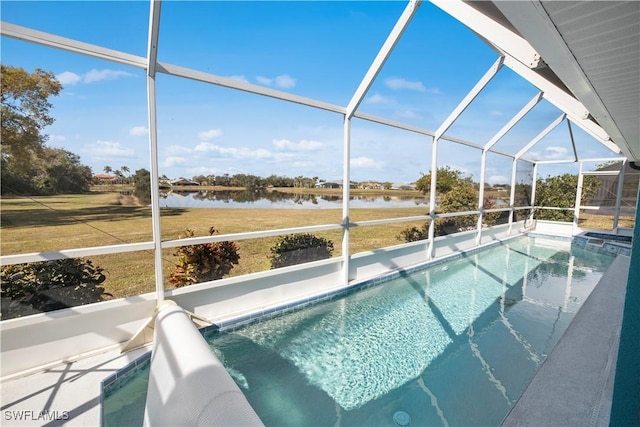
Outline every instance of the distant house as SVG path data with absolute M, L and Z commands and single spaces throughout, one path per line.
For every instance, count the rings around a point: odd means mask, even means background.
M 316 187 L 321 188 L 342 188 L 342 182 L 341 180 L 338 180 L 334 181 L 327 181 L 316 184 Z
M 414 190 L 416 189 L 416 185 L 411 183 L 392 183 L 391 188 L 393 190 Z
M 109 184 L 114 183 L 119 179 L 115 176 L 107 174 L 97 174 L 93 176 L 94 180 L 100 183 L 101 184 Z
M 384 188 L 384 184 L 374 181 L 366 181 L 368 182 L 363 182 L 360 184 L 360 188 L 365 189 L 380 190 Z
M 179 178 L 170 181 L 171 186 L 199 186 L 200 184 L 201 183 L 184 178 Z

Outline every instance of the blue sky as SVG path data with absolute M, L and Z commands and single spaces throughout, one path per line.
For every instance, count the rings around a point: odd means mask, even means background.
M 196 2 L 166 1 L 162 7 L 159 48 L 159 61 L 240 80 L 344 106 L 351 97 L 405 6 L 405 2 L 270 2 Z M 157 76 L 159 172 L 170 177 L 248 173 L 259 175 L 316 176 L 329 181 L 342 178 L 342 117 L 337 114 L 161 74 Z M 143 70 L 2 37 L 2 63 L 31 70 L 37 67 L 52 71 L 65 86 L 60 96 L 52 99 L 55 123 L 47 129 L 50 146 L 65 148 L 80 155 L 82 161 L 99 174 L 105 166 L 149 169 L 148 134 L 145 75 Z M 428 2 L 424 2 L 360 106 L 360 110 L 434 131 L 497 58 L 497 54 L 461 24 Z M 149 3 L 141 1 L 114 2 L 75 1 L 59 2 L 3 1 L 0 7 L 4 21 L 145 57 L 146 51 Z M 412 182 L 431 169 L 430 138 L 354 118 L 352 128 L 351 179 Z M 452 135 L 483 145 L 536 93 L 536 89 L 508 69 L 503 69 L 448 132 Z M 561 114 L 544 100 L 496 146 L 503 151 L 515 152 Z M 438 161 L 479 178 L 479 151 L 443 142 Z M 530 151 L 537 159 L 564 159 L 572 156 L 565 122 Z M 505 183 L 510 179 L 511 159 L 492 154 L 486 171 L 489 183 Z M 612 154 L 574 126 L 580 156 L 608 158 Z

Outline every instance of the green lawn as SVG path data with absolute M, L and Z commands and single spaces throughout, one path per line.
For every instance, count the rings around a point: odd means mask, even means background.
M 120 205 L 118 193 L 89 193 L 91 194 L 24 198 L 3 197 L 1 201 L 1 251 L 3 255 L 152 241 L 151 211 L 149 207 Z M 208 235 L 209 227 L 214 226 L 224 234 L 324 224 L 341 223 L 341 209 L 249 209 L 165 208 L 161 211 L 162 240 L 176 239 L 186 228 L 192 228 L 197 236 Z M 91 257 L 95 264 L 105 268 L 107 273 L 106 290 L 116 298 L 154 291 L 153 252 L 143 251 Z M 396 237 L 409 223 L 357 228 L 351 235 L 350 252 L 355 253 L 400 243 Z M 235 276 L 269 269 L 269 250 L 277 237 L 237 241 L 241 257 L 239 265 L 233 269 L 231 275 Z M 351 211 L 351 222 L 426 214 L 425 207 L 403 208 L 355 209 Z M 314 233 L 332 240 L 335 248 L 334 256 L 341 255 L 342 230 Z M 163 250 L 165 278 L 170 275 L 175 261 L 172 250 Z

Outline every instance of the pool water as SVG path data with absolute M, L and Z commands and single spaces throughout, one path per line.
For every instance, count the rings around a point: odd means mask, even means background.
M 366 287 L 342 297 L 236 329 L 205 334 L 208 342 L 236 381 L 266 426 L 310 426 L 435 425 L 498 425 L 518 398 L 612 260 L 612 256 L 585 251 L 566 242 L 525 237 L 411 273 L 375 286 Z M 105 407 L 105 424 L 109 424 L 108 411 Z

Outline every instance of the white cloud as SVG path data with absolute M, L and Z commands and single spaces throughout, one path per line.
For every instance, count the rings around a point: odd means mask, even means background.
M 136 136 L 144 136 L 149 134 L 149 130 L 144 126 L 135 126 L 129 130 L 129 135 Z
M 312 168 L 316 166 L 316 163 L 312 161 L 297 161 L 292 164 L 293 167 L 298 168 Z
M 543 154 L 538 151 L 532 151 L 527 153 L 527 157 L 539 160 L 566 160 L 569 156 L 569 152 L 566 148 L 562 147 L 556 147 L 553 146 L 545 148 Z
M 230 157 L 238 159 L 265 159 L 272 158 L 285 159 L 290 158 L 290 155 L 275 155 L 267 149 L 252 149 L 245 147 L 236 148 L 234 147 L 224 147 L 208 142 L 201 142 L 194 149 L 194 151 L 201 152 L 214 152 L 226 157 Z
M 282 150 L 299 151 L 312 151 L 317 150 L 323 147 L 322 143 L 316 141 L 304 140 L 304 139 L 297 143 L 290 141 L 286 139 L 279 139 L 281 140 L 273 139 L 273 145 Z
M 275 78 L 275 84 L 277 87 L 284 88 L 291 88 L 295 86 L 296 84 L 296 80 L 291 77 L 287 74 L 282 74 L 284 75 L 280 75 Z
M 351 167 L 356 168 L 381 168 L 384 164 L 383 162 L 379 162 L 367 157 L 359 157 L 357 158 L 352 158 L 350 162 Z
M 246 83 L 249 83 L 249 80 L 245 77 L 247 76 L 241 75 L 231 75 L 233 76 L 229 76 L 228 78 L 242 81 Z
M 74 85 L 81 82 L 86 83 L 92 83 L 105 80 L 114 80 L 121 77 L 126 77 L 133 76 L 133 74 L 123 71 L 107 69 L 99 70 L 93 69 L 82 75 L 69 71 L 65 71 L 57 75 L 56 78 L 64 85 Z
M 190 153 L 193 151 L 189 148 L 178 145 L 172 145 L 168 147 L 167 146 L 166 152 L 170 154 L 177 154 Z
M 211 143 L 207 142 L 204 142 L 200 143 L 194 147 L 194 151 L 200 152 L 215 151 L 219 148 L 216 144 Z
M 56 76 L 57 80 L 63 85 L 74 85 L 78 83 L 82 80 L 81 76 L 75 73 L 68 71 L 66 71 L 61 73 Z
M 412 81 L 401 78 L 394 77 L 392 78 L 387 78 L 384 82 L 386 86 L 390 88 L 395 90 L 399 90 L 404 89 L 417 91 L 422 92 L 426 92 L 426 88 L 421 81 Z
M 88 144 L 84 146 L 83 151 L 91 154 L 97 157 L 129 157 L 134 155 L 134 150 L 130 148 L 123 147 L 121 143 L 112 141 L 105 141 L 99 140 L 94 144 Z
M 366 98 L 366 103 L 375 104 L 391 104 L 395 102 L 394 98 L 386 97 L 378 93 L 374 93 L 371 97 Z
M 399 111 L 398 110 L 397 114 L 399 117 L 411 119 L 418 119 L 422 118 L 416 113 L 413 110 L 407 109 Z
M 166 167 L 172 167 L 178 165 L 184 164 L 187 160 L 183 157 L 173 156 L 169 156 L 165 158 L 166 159 L 162 162 L 161 166 Z
M 209 130 L 198 132 L 197 136 L 200 140 L 204 141 L 208 141 L 218 137 L 222 135 L 222 131 L 219 129 L 209 129 Z
M 296 80 L 287 74 L 283 74 L 273 78 L 262 76 L 257 76 L 256 79 L 258 83 L 269 86 L 273 84 L 277 87 L 282 88 L 293 88 L 296 84 Z
M 256 79 L 258 82 L 259 83 L 265 85 L 271 85 L 271 84 L 273 81 L 273 79 L 261 76 L 257 76 Z

